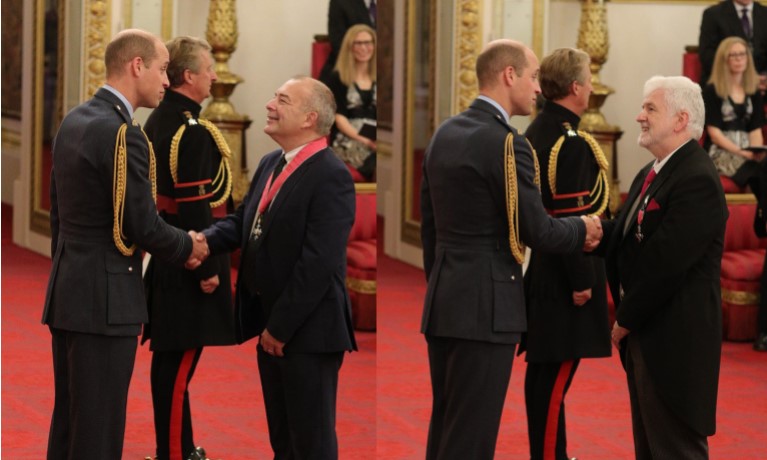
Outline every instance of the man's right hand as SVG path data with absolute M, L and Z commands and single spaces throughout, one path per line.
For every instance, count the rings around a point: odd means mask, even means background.
M 185 264 L 185 268 L 192 270 L 198 268 L 207 257 L 209 254 L 209 249 L 204 234 L 190 230 L 188 233 L 192 239 L 193 247 L 191 254 Z
M 594 250 L 599 244 L 603 235 L 601 220 L 596 216 L 581 216 L 586 226 L 586 236 L 584 244 L 584 251 L 589 252 Z

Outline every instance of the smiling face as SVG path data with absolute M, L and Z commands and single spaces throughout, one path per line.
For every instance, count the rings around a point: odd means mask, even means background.
M 266 106 L 267 112 L 267 121 L 263 131 L 282 146 L 288 138 L 299 136 L 307 128 L 311 128 L 311 121 L 308 113 L 304 107 L 310 91 L 308 82 L 299 80 L 289 80 L 279 88 L 268 102 Z
M 674 135 L 675 129 L 679 120 L 677 114 L 670 113 L 664 95 L 664 90 L 659 89 L 652 92 L 644 99 L 641 110 L 636 119 L 639 122 L 641 131 L 637 141 L 639 145 L 654 154 L 663 154 L 664 145 L 668 139 Z
M 368 62 L 373 57 L 375 49 L 375 42 L 373 36 L 369 33 L 365 31 L 357 33 L 353 40 L 351 49 L 355 62 Z

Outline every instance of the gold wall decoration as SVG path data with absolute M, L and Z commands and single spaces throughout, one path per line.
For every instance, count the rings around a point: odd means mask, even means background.
M 248 116 L 237 113 L 229 98 L 238 84 L 244 81 L 241 77 L 231 72 L 228 65 L 228 61 L 231 55 L 236 49 L 238 36 L 236 15 L 235 0 L 210 0 L 206 32 L 206 38 L 212 48 L 212 54 L 215 60 L 215 69 L 218 79 L 213 83 L 211 91 L 213 99 L 202 112 L 202 116 L 212 121 L 222 132 L 232 152 L 232 170 L 234 182 L 232 196 L 236 203 L 241 202 L 248 190 L 247 166 L 244 148 L 244 132 L 250 125 L 252 121 Z
M 456 3 L 457 45 L 455 50 L 456 74 L 456 100 L 453 105 L 458 113 L 467 109 L 478 94 L 476 71 L 475 72 L 476 58 L 482 48 L 482 30 L 481 3 L 477 0 L 460 0 Z
M 105 82 L 105 66 L 104 59 L 106 47 L 111 37 L 110 23 L 111 13 L 111 1 L 97 0 L 86 0 L 86 5 L 84 13 L 84 28 L 85 34 L 83 46 L 85 65 L 85 77 L 83 81 L 83 94 L 85 99 L 92 97 L 95 93 Z

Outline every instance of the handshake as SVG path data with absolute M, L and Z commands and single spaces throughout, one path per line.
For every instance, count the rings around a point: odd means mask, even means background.
M 193 248 L 191 253 L 184 265 L 186 269 L 193 270 L 199 267 L 208 256 L 210 253 L 204 233 L 199 233 L 193 230 L 188 231 L 193 243 Z
M 603 232 L 600 217 L 591 215 L 593 216 L 581 216 L 586 226 L 586 236 L 584 246 L 584 252 L 590 252 L 598 247 L 603 236 Z

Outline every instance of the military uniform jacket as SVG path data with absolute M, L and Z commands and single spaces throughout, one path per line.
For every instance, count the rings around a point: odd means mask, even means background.
M 182 266 L 192 252 L 192 241 L 186 233 L 165 224 L 157 214 L 151 191 L 148 143 L 139 126 L 133 125 L 126 108 L 119 98 L 108 90 L 101 87 L 92 99 L 72 110 L 64 119 L 54 142 L 51 178 L 51 200 L 52 264 L 42 321 L 52 327 L 69 331 L 116 336 L 137 336 L 148 318 L 141 276 L 142 268 L 142 249 L 171 264 Z M 130 256 L 123 255 L 113 242 L 113 187 L 115 144 L 118 132 L 122 124 L 128 124 L 125 135 L 127 150 L 126 191 L 122 230 L 129 246 L 134 242 L 139 248 Z
M 266 329 L 278 340 L 285 343 L 285 353 L 325 353 L 356 350 L 351 314 L 351 305 L 346 285 L 346 246 L 355 215 L 355 193 L 352 178 L 347 168 L 330 148 L 324 148 L 304 161 L 283 184 L 262 217 L 262 232 L 256 243 L 254 264 L 244 269 L 246 246 L 253 226 L 258 204 L 269 177 L 280 159 L 282 150 L 274 151 L 263 157 L 254 175 L 247 195 L 237 210 L 204 232 L 213 253 L 229 252 L 239 247 L 243 252 L 240 261 L 235 301 L 239 341 L 248 340 Z M 242 277 L 245 272 L 255 274 L 255 296 L 243 287 Z
M 563 255 L 533 250 L 529 266 L 525 274 L 525 281 L 528 321 L 528 331 L 523 340 L 527 361 L 558 362 L 586 357 L 602 357 L 611 355 L 610 328 L 608 321 L 606 279 L 603 259 L 580 252 Z M 601 202 L 589 204 L 600 197 L 589 196 L 598 179 L 599 167 L 589 144 L 575 133 L 580 119 L 575 113 L 549 100 L 525 133 L 537 153 L 541 170 L 542 202 L 550 214 L 557 217 L 586 215 L 597 211 Z M 549 178 L 549 167 L 552 148 L 561 136 L 566 136 L 556 157 L 556 195 L 552 194 Z M 573 292 L 592 289 L 592 298 L 581 307 L 573 303 Z M 569 123 L 570 129 L 565 128 L 564 123 Z
M 201 106 L 187 97 L 168 89 L 164 99 L 147 120 L 146 131 L 154 146 L 157 158 L 157 183 L 160 214 L 168 223 L 186 231 L 202 231 L 214 223 L 214 212 L 222 217 L 226 215 L 226 203 L 221 204 L 219 209 L 211 209 L 211 203 L 219 200 L 222 190 L 214 193 L 213 184 L 222 161 L 222 155 L 208 130 L 198 122 Z M 151 350 L 186 350 L 208 345 L 227 345 L 235 343 L 234 312 L 231 289 L 230 258 L 227 253 L 208 257 L 197 269 L 191 271 L 152 259 L 145 278 L 150 315 L 150 322 L 145 329 L 143 340 L 151 338 Z M 177 179 L 175 183 L 171 173 L 170 156 L 172 138 L 183 124 L 185 128 L 178 146 Z M 200 281 L 217 275 L 221 284 L 212 294 L 205 294 L 200 287 Z
M 519 209 L 519 233 L 522 241 L 534 248 L 552 252 L 574 252 L 582 250 L 585 236 L 585 226 L 577 216 L 556 220 L 547 214 L 541 202 L 540 192 L 534 181 L 535 173 L 534 158 L 529 145 L 489 102 L 478 99 L 464 112 L 449 119 L 438 128 L 429 145 L 424 159 L 421 192 L 422 234 L 424 266 L 428 282 L 421 328 L 421 332 L 429 335 L 509 344 L 518 342 L 521 334 L 527 327 L 521 265 L 517 263 L 509 248 L 509 223 L 506 211 L 506 180 L 504 172 L 504 148 L 508 133 L 514 134 L 514 143 Z
M 690 140 L 675 152 L 648 187 L 645 196 L 648 200 L 641 226 L 642 239 L 638 238 L 637 211 L 629 215 L 631 204 L 635 202 L 652 162 L 642 169 L 632 183 L 625 206 L 615 221 L 604 223 L 605 236 L 598 250 L 607 249 L 606 269 L 611 291 L 616 304 L 616 320 L 638 341 L 655 390 L 670 409 L 700 435 L 714 435 L 722 337 L 722 322 L 720 274 L 724 235 L 728 212 L 718 173 L 707 154 L 695 140 Z M 621 353 L 623 359 L 626 346 L 624 342 Z M 628 219 L 628 232 L 623 233 Z

